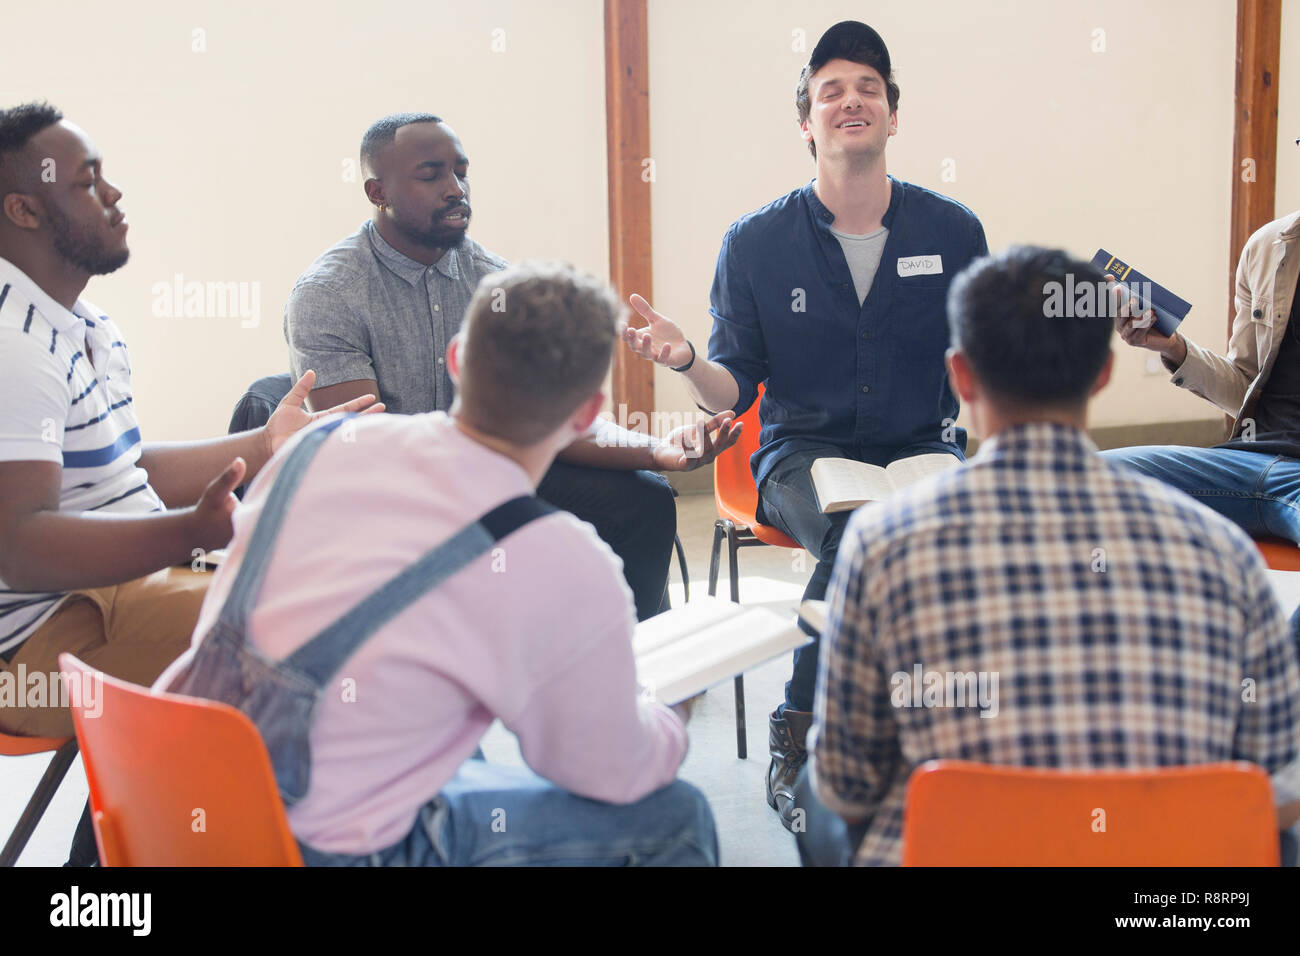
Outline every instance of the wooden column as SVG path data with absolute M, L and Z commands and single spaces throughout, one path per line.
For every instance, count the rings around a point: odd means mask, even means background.
M 1230 336 L 1235 294 L 1235 271 L 1242 249 L 1252 233 L 1275 218 L 1275 198 L 1278 119 L 1278 74 L 1281 26 L 1281 0 L 1238 0 L 1232 197 L 1228 272 L 1230 293 L 1228 326 Z M 1242 163 L 1253 159 L 1253 181 L 1243 181 L 1248 169 Z
M 605 0 L 604 11 L 610 276 L 612 284 L 625 302 L 632 292 L 640 293 L 653 303 L 650 192 L 653 166 L 646 163 L 650 156 L 647 15 L 646 0 Z M 612 386 L 615 420 L 621 420 L 619 405 L 625 405 L 627 417 L 638 411 L 650 416 L 654 409 L 654 364 L 631 353 L 619 342 L 613 367 Z M 632 312 L 633 325 L 645 325 L 643 320 Z

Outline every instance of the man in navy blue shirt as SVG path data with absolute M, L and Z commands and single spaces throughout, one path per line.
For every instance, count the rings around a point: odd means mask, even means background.
M 945 452 L 964 460 L 965 431 L 955 426 L 959 405 L 948 384 L 943 358 L 949 343 L 945 303 L 950 280 L 973 260 L 988 253 L 983 229 L 973 212 L 951 199 L 888 176 L 884 157 L 888 139 L 897 132 L 898 89 L 884 42 L 872 28 L 853 20 L 832 26 L 819 41 L 799 79 L 796 102 L 801 133 L 816 161 L 816 180 L 735 221 L 724 238 L 711 291 L 712 332 L 706 360 L 673 322 L 635 295 L 631 303 L 648 322 L 647 329 L 628 329 L 624 339 L 635 352 L 685 375 L 694 398 L 704 409 L 748 410 L 763 382 L 760 446 L 751 462 L 759 492 L 758 518 L 791 536 L 819 560 L 803 596 L 822 599 L 850 511 L 823 515 L 808 472 L 815 458 L 846 457 L 880 465 L 923 453 Z M 793 786 L 806 757 L 805 740 L 812 718 L 818 650 L 815 642 L 798 651 L 785 699 L 771 716 L 767 799 L 789 829 L 793 823 Z

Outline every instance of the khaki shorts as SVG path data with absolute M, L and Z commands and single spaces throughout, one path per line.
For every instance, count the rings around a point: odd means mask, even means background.
M 35 673 L 46 687 L 57 688 L 58 654 L 69 652 L 100 672 L 147 687 L 189 647 L 211 574 L 183 568 L 168 568 L 116 586 L 74 592 L 19 648 L 8 663 L 0 660 L 0 675 L 12 671 L 14 678 L 0 677 L 21 690 L 14 700 L 0 697 L 0 731 L 14 736 L 69 737 L 74 731 L 70 709 L 58 705 L 59 694 L 47 693 L 45 704 L 23 692 L 18 679 L 20 664 L 29 687 Z

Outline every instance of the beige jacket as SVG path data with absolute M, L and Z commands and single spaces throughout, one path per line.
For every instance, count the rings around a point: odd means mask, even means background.
M 1284 338 L 1300 273 L 1300 211 L 1269 223 L 1254 233 L 1245 245 L 1236 272 L 1235 314 L 1226 358 L 1186 340 L 1187 358 L 1172 374 L 1172 382 L 1212 402 L 1237 420 L 1231 437 L 1236 438 L 1254 410 Z

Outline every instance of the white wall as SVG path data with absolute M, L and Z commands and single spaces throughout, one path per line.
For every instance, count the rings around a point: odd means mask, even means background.
M 104 153 L 106 174 L 123 188 L 133 259 L 117 274 L 92 280 L 86 296 L 118 320 L 131 345 L 139 414 L 146 437 L 171 439 L 224 433 L 231 409 L 250 380 L 288 367 L 281 324 L 284 300 L 297 277 L 320 252 L 354 230 L 370 213 L 359 181 L 344 180 L 344 161 L 355 162 L 362 133 L 374 119 L 399 110 L 429 110 L 449 120 L 469 151 L 475 238 L 506 258 L 544 256 L 565 259 L 603 276 L 608 274 L 602 8 L 600 0 L 476 0 L 472 3 L 447 0 L 285 3 L 138 0 L 115 7 L 79 0 L 56 5 L 8 4 L 4 16 L 5 49 L 0 56 L 0 103 L 46 97 L 91 134 Z M 180 273 L 188 280 L 248 282 L 260 285 L 260 324 L 244 329 L 240 317 L 156 318 L 152 288 Z M 206 52 L 192 52 L 194 29 L 206 30 Z M 504 30 L 505 51 L 492 50 L 496 29 Z

